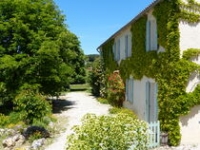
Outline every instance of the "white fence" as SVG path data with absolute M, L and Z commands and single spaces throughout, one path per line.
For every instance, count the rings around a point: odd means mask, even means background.
M 157 147 L 160 145 L 160 123 L 158 120 L 157 122 L 153 122 L 149 123 L 148 136 L 148 148 L 152 148 Z

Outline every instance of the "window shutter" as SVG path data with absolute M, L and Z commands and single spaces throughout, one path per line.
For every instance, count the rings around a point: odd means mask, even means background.
M 150 96 L 150 83 L 148 82 L 146 82 L 146 92 L 145 90 L 146 98 L 146 121 L 148 121 L 149 123 L 150 119 L 150 109 L 149 111 L 150 107 L 149 109 L 150 98 L 149 100 Z
M 132 53 L 132 36 L 130 34 L 128 37 L 129 42 L 129 46 L 128 49 L 129 47 L 128 52 L 128 56 L 131 57 Z
M 152 35 L 151 40 L 152 38 L 151 44 L 152 42 L 151 47 L 152 45 L 151 50 L 157 50 L 157 44 L 158 46 L 157 41 L 157 27 L 156 20 L 152 20 L 151 23 L 151 37 Z
M 134 79 L 131 79 L 131 101 L 133 104 L 134 100 Z
M 156 108 L 155 109 L 155 113 L 156 117 L 155 115 L 155 121 L 159 120 L 158 119 L 158 101 L 157 97 L 158 89 L 158 85 L 159 84 L 155 83 L 155 88 L 154 93 L 155 91 L 154 95 L 155 93 L 155 101 L 156 105 L 155 103 Z
M 150 32 L 150 21 L 148 20 L 146 24 L 146 51 L 149 51 L 150 49 L 149 44 L 150 46 L 150 35 L 151 37 Z
M 117 59 L 115 60 L 119 61 L 120 59 L 120 39 L 118 39 L 117 44 L 117 51 L 116 53 Z
M 129 92 L 127 91 L 129 91 L 128 80 L 127 78 L 126 80 L 126 99 L 127 101 L 129 97 L 128 96 Z
M 114 60 L 116 60 L 116 43 L 114 43 L 113 46 L 113 50 Z
M 130 36 L 126 35 L 125 38 L 125 56 L 126 58 L 129 57 L 129 38 L 128 37 Z

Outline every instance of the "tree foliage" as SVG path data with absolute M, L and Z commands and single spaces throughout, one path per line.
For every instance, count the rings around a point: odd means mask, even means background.
M 80 47 L 80 43 L 76 35 L 70 32 L 64 22 L 65 18 L 52 0 L 7 0 L 5 1 L 0 1 L 0 93 L 0 102 L 13 99 L 19 93 L 20 89 L 25 84 L 34 85 L 38 85 L 39 93 L 50 95 L 57 95 L 61 92 L 63 88 L 69 85 L 74 77 L 76 81 L 78 75 L 82 77 L 85 73 L 83 68 L 84 62 L 84 54 Z

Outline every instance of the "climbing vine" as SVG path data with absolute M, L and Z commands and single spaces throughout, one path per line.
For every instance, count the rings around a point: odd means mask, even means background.
M 102 51 L 103 61 L 103 66 L 104 70 L 108 73 L 111 73 L 118 68 L 118 64 L 117 63 L 114 59 L 113 48 L 114 40 L 111 40 L 107 42 L 102 46 L 102 50 L 101 53 Z
M 200 85 L 194 91 L 190 93 L 186 93 L 186 87 L 190 76 L 192 72 L 198 71 L 200 70 L 200 66 L 190 61 L 190 58 L 196 56 L 200 54 L 200 50 L 191 48 L 184 52 L 182 58 L 180 56 L 180 49 L 179 44 L 180 36 L 179 25 L 180 21 L 184 21 L 188 23 L 200 23 L 200 4 L 192 0 L 188 0 L 188 2 L 184 3 L 179 0 L 168 1 L 166 0 L 157 4 L 154 8 L 153 14 L 155 17 L 157 22 L 158 38 L 158 42 L 159 46 L 164 48 L 166 51 L 158 53 L 157 51 L 152 51 L 146 52 L 146 45 L 145 41 L 146 37 L 146 25 L 147 17 L 145 14 L 134 22 L 131 29 L 132 35 L 132 56 L 124 60 L 122 60 L 119 67 L 120 73 L 124 81 L 132 75 L 134 79 L 140 80 L 144 76 L 150 77 L 155 79 L 158 84 L 158 95 L 159 115 L 159 119 L 161 123 L 161 130 L 167 132 L 169 136 L 169 144 L 174 146 L 179 145 L 181 137 L 180 131 L 179 120 L 180 116 L 187 114 L 191 108 L 200 103 L 199 97 Z M 116 69 L 116 66 L 113 59 L 110 54 L 103 54 L 104 60 L 107 65 L 107 69 L 111 70 Z M 103 47 L 103 52 L 107 53 L 111 53 L 112 51 L 108 52 L 108 46 L 110 50 L 113 43 L 111 40 L 110 45 L 108 44 Z

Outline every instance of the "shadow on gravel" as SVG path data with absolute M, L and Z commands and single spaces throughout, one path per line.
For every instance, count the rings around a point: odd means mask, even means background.
M 72 106 L 76 104 L 74 103 L 76 102 L 62 99 L 53 99 L 52 101 L 53 113 L 56 114 L 58 113 L 62 113 L 62 111 L 66 111 L 72 108 L 74 107 Z

